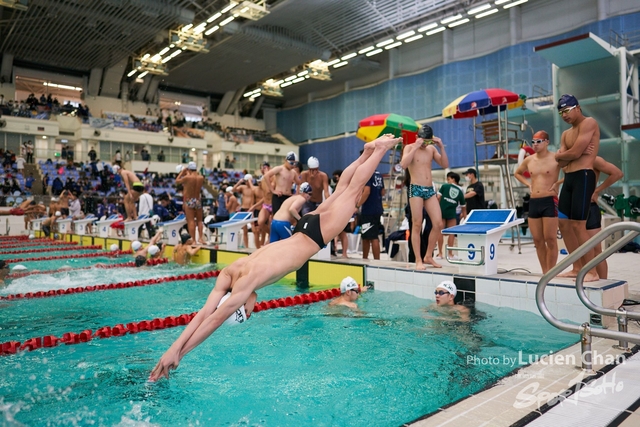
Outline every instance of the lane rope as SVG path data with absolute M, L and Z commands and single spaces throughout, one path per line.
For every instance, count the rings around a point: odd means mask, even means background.
M 51 239 L 37 239 L 17 244 L 13 242 L 4 244 L 0 242 L 0 249 L 23 248 L 37 246 L 61 246 L 78 245 L 78 242 L 51 241 Z
M 61 247 L 41 248 L 29 249 L 22 250 L 18 250 L 2 252 L 0 254 L 4 255 L 17 254 L 33 253 L 54 252 L 62 251 L 87 250 L 103 249 L 102 245 L 91 245 L 87 246 Z
M 100 252 L 84 254 L 79 254 L 65 255 L 44 257 L 30 258 L 20 258 L 5 260 L 8 263 L 28 262 L 35 261 L 42 261 L 64 259 L 90 258 L 99 257 L 115 257 L 121 255 L 129 255 L 133 253 L 132 249 L 124 251 L 118 250 L 119 251 L 104 252 Z
M 103 265 L 96 265 L 85 267 L 72 268 L 64 269 L 64 268 L 53 270 L 35 271 L 20 273 L 10 273 L 6 275 L 6 279 L 15 279 L 33 275 L 54 274 L 64 272 L 71 272 L 83 270 L 89 270 L 93 268 L 111 269 L 124 268 L 136 267 L 135 262 L 131 260 L 131 262 L 117 264 Z M 152 266 L 164 264 L 169 262 L 168 258 L 160 258 L 158 259 L 148 259 L 146 265 Z

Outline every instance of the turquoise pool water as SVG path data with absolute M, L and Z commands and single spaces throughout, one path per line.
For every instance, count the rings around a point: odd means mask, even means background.
M 112 257 L 76 258 L 71 258 L 42 261 L 21 261 L 20 264 L 24 265 L 30 270 L 36 269 L 42 271 L 46 271 L 58 269 L 64 266 L 68 266 L 72 268 L 86 267 L 95 265 L 96 263 L 111 264 L 132 262 L 135 259 L 130 255 L 123 255 L 116 258 Z M 45 256 L 57 256 L 62 254 L 62 252 L 55 252 Z M 9 259 L 7 262 L 12 263 Z
M 52 256 L 69 255 L 74 255 L 86 253 L 95 253 L 101 250 L 95 249 L 82 249 L 62 251 L 35 252 L 13 254 L 11 253 L 7 254 L 2 252 L 11 252 L 0 249 L 0 259 L 5 260 L 9 262 L 13 259 L 24 258 L 36 258 Z
M 224 326 L 185 358 L 170 380 L 148 384 L 147 377 L 161 355 L 182 332 L 181 327 L 40 350 L 0 358 L 0 384 L 4 422 L 12 426 L 10 418 L 25 425 L 166 426 L 208 425 L 313 426 L 398 426 L 481 389 L 509 373 L 514 368 L 505 364 L 487 365 L 468 363 L 468 357 L 509 356 L 541 354 L 575 343 L 575 337 L 552 328 L 539 317 L 529 313 L 477 304 L 473 322 L 461 323 L 427 319 L 423 308 L 430 303 L 399 292 L 388 293 L 371 291 L 359 299 L 360 315 L 343 308 L 329 308 L 326 302 L 255 313 L 247 323 L 234 327 Z M 203 304 L 215 281 L 202 280 L 38 299 L 0 302 L 0 341 L 61 333 L 197 311 Z M 67 278 L 69 286 L 114 282 L 117 277 L 151 277 L 162 272 L 180 274 L 167 265 L 144 270 L 127 269 L 93 272 L 94 277 L 84 277 L 84 272 Z M 260 290 L 259 301 L 297 293 L 288 285 L 274 285 Z M 12 282 L 24 292 L 35 284 L 27 281 L 31 276 Z

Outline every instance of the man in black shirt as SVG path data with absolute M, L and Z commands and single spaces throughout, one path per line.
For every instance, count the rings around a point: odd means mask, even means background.
M 467 216 L 475 209 L 485 209 L 485 203 L 484 186 L 477 178 L 477 173 L 476 169 L 471 168 L 464 172 L 465 180 L 469 183 L 465 193 Z

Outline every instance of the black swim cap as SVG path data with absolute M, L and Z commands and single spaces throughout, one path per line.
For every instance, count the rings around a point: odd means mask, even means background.
M 182 234 L 181 236 L 181 240 L 182 244 L 186 244 L 186 242 L 192 237 L 188 234 Z
M 147 258 L 143 255 L 137 255 L 135 259 L 135 265 L 136 267 L 140 267 L 145 265 L 147 261 Z

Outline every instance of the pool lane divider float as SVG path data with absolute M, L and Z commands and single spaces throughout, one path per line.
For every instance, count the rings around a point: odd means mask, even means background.
M 117 251 L 105 252 L 98 252 L 79 254 L 64 255 L 44 257 L 30 258 L 20 258 L 4 260 L 8 263 L 28 262 L 35 261 L 43 261 L 63 259 L 89 258 L 102 257 L 113 257 L 121 255 L 129 255 L 134 252 L 131 250 L 122 251 L 117 249 Z
M 79 333 L 68 332 L 59 337 L 52 335 L 27 339 L 23 342 L 11 341 L 0 344 L 0 355 L 11 355 L 23 351 L 31 351 L 43 348 L 55 347 L 59 344 L 71 345 L 90 341 L 94 338 L 107 338 L 123 336 L 127 334 L 133 334 L 145 331 L 151 331 L 187 325 L 195 316 L 197 312 L 142 321 L 125 324 L 118 324 L 112 327 L 106 326 L 99 328 L 94 332 L 89 328 Z M 326 290 L 256 303 L 254 307 L 254 313 L 271 309 L 310 304 L 335 298 L 341 294 L 339 287 Z
M 177 276 L 170 276 L 150 279 L 146 279 L 129 282 L 120 282 L 109 284 L 97 285 L 54 290 L 23 293 L 0 296 L 0 300 L 6 300 L 27 299 L 51 297 L 70 294 L 90 292 L 106 290 L 119 289 L 159 284 L 172 281 L 191 280 L 201 280 L 219 276 L 220 270 L 188 274 Z
M 4 252 L 3 250 L 0 254 L 4 255 L 15 254 L 37 253 L 48 252 L 62 251 L 83 250 L 94 250 L 98 249 L 102 250 L 104 248 L 100 245 L 88 245 L 90 246 L 70 247 L 61 247 L 41 248 L 29 249 L 9 251 Z
M 136 267 L 135 262 L 131 260 L 131 262 L 117 264 L 103 265 L 97 265 L 85 267 L 71 268 L 64 268 L 53 270 L 37 271 L 18 273 L 10 273 L 6 275 L 6 279 L 13 279 L 20 278 L 32 275 L 53 274 L 64 272 L 71 272 L 83 270 L 89 270 L 93 268 L 111 269 Z M 165 264 L 170 261 L 166 258 L 160 258 L 158 259 L 148 259 L 146 265 L 151 266 Z
M 19 243 L 12 242 L 10 243 L 0 243 L 0 250 L 5 249 L 20 248 L 24 248 L 36 246 L 47 246 L 51 247 L 58 246 L 63 246 L 78 245 L 78 242 L 51 241 L 51 239 L 35 239 Z

